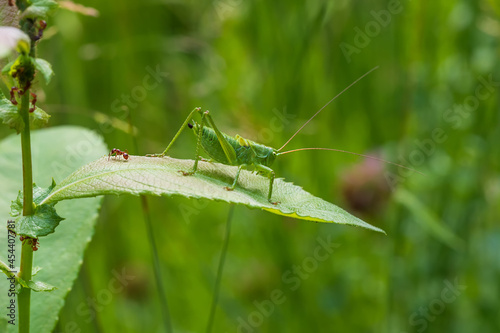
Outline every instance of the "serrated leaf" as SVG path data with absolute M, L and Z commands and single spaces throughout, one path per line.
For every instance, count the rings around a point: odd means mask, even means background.
M 11 209 L 11 216 L 16 217 L 16 234 L 23 236 L 28 236 L 34 238 L 45 236 L 55 231 L 55 229 L 63 219 L 57 213 L 54 207 L 54 204 L 39 204 L 44 200 L 54 187 L 55 183 L 53 182 L 51 187 L 44 189 L 39 187 L 34 184 L 33 189 L 33 200 L 35 207 L 33 215 L 26 216 L 22 216 L 23 198 L 21 190 L 16 200 L 12 202 Z
M 56 289 L 58 289 L 57 288 L 49 284 L 39 281 L 28 281 L 28 287 L 34 291 L 37 292 L 43 292 L 52 291 Z
M 43 76 L 47 84 L 49 83 L 54 73 L 53 72 L 51 64 L 49 62 L 45 60 L 40 58 L 36 58 L 34 62 L 35 67 Z
M 30 39 L 28 35 L 19 29 L 14 27 L 0 27 L 0 59 L 4 58 L 10 55 L 14 51 L 25 54 L 28 54 L 30 49 Z
M 17 234 L 34 238 L 45 236 L 55 231 L 55 229 L 64 218 L 60 217 L 57 213 L 54 207 L 49 205 L 40 205 L 42 206 L 37 206 L 33 215 L 25 216 L 19 216 L 16 220 L 16 230 Z
M 11 210 L 10 215 L 13 217 L 21 216 L 23 208 L 22 204 L 23 196 L 21 191 L 19 191 L 16 200 L 12 201 L 11 206 Z
M 59 7 L 56 1 L 50 0 L 32 0 L 30 6 L 23 12 L 22 17 L 25 18 L 33 18 L 33 19 L 46 17 L 49 13 Z
M 110 194 L 157 195 L 180 195 L 190 198 L 204 198 L 245 205 L 251 208 L 259 208 L 277 214 L 295 218 L 321 222 L 337 223 L 358 226 L 381 232 L 383 231 L 355 217 L 338 207 L 319 198 L 315 197 L 298 186 L 280 179 L 275 180 L 272 199 L 280 203 L 276 205 L 269 203 L 267 199 L 269 182 L 267 178 L 257 175 L 245 170 L 241 172 L 238 184 L 234 191 L 228 191 L 223 187 L 231 185 L 238 167 L 214 163 L 200 162 L 198 172 L 191 176 L 183 176 L 178 170 L 188 171 L 192 168 L 194 161 L 174 159 L 169 157 L 158 158 L 152 157 L 131 156 L 127 161 L 113 157 L 109 159 L 105 156 L 81 168 L 69 176 L 55 187 L 42 203 L 54 203 L 62 200 Z
M 14 129 L 19 133 L 24 129 L 24 123 L 18 111 L 18 107 L 9 100 L 4 97 L 0 98 L 0 120 L 5 124 Z M 36 106 L 34 111 L 29 113 L 30 125 L 30 129 L 36 129 L 44 127 L 48 122 L 50 118 L 50 115 L 40 108 Z

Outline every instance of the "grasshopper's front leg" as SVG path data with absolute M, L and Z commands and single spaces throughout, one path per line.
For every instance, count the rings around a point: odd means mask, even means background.
M 280 203 L 281 202 L 274 202 L 271 200 L 273 188 L 273 185 L 275 177 L 275 172 L 270 168 L 264 165 L 259 164 L 255 164 L 255 167 L 258 172 L 266 176 L 270 179 L 268 195 L 268 200 L 271 204 L 276 205 Z
M 196 152 L 195 161 L 193 168 L 190 172 L 182 172 L 185 176 L 194 174 L 197 170 L 199 160 L 201 159 L 200 154 L 200 148 L 202 147 L 203 133 L 203 129 L 209 122 L 216 135 L 218 140 L 230 165 L 235 165 L 237 160 L 236 158 L 236 154 L 233 147 L 227 141 L 227 140 L 218 129 L 210 115 L 208 110 L 201 113 L 201 123 L 198 128 Z M 201 112 L 200 110 L 197 111 Z
M 198 163 L 201 158 L 199 153 L 200 153 L 201 142 L 202 140 L 203 129 L 206 124 L 206 117 L 208 113 L 208 111 L 202 112 L 201 123 L 198 130 L 197 139 L 196 152 L 194 165 L 192 170 L 188 172 L 180 171 L 185 176 L 191 175 L 195 173 L 197 171 Z
M 167 152 L 179 136 L 180 134 L 185 128 L 189 123 L 195 114 L 197 112 L 201 113 L 201 109 L 202 108 L 198 107 L 194 109 L 190 112 L 190 113 L 181 127 L 176 134 L 167 147 L 162 153 L 158 154 L 148 154 L 145 156 L 150 157 L 161 157 L 165 156 Z

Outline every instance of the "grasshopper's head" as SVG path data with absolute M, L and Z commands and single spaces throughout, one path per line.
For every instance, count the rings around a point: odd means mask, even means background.
M 278 153 L 276 150 L 270 147 L 266 147 L 265 153 L 260 156 L 260 163 L 263 165 L 270 167 L 274 162 Z
M 199 124 L 197 124 L 193 119 L 193 123 L 190 123 L 190 122 L 187 124 L 190 129 L 194 129 L 194 134 L 196 135 L 198 134 L 198 130 Z
M 278 152 L 274 149 L 272 149 L 272 151 L 268 158 L 269 162 L 269 166 L 273 164 L 278 154 Z
M 247 145 L 251 147 L 255 155 L 255 159 L 253 162 L 269 167 L 273 164 L 275 160 L 278 153 L 274 148 L 263 145 L 249 140 L 245 140 L 246 143 L 247 141 Z

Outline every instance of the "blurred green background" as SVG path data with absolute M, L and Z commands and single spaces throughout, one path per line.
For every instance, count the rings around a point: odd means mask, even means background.
M 346 154 L 314 151 L 281 156 L 273 167 L 278 175 L 386 230 L 387 236 L 363 229 L 295 220 L 237 206 L 234 211 L 231 233 L 213 332 L 500 332 L 500 64 L 500 4 L 496 1 L 291 1 L 283 2 L 240 0 L 191 1 L 88 1 L 82 3 L 100 11 L 97 18 L 62 10 L 51 16 L 37 55 L 51 62 L 56 75 L 48 87 L 40 81 L 38 103 L 52 115 L 50 126 L 73 124 L 88 127 L 103 135 L 108 144 L 136 155 L 163 151 L 188 114 L 196 105 L 210 110 L 219 128 L 231 135 L 236 134 L 278 148 L 320 107 L 370 68 L 381 67 L 341 96 L 296 137 L 286 148 L 329 147 L 376 155 L 421 171 L 424 176 Z M 86 253 L 82 270 L 62 310 L 56 332 L 164 332 L 160 298 L 167 298 L 175 332 L 200 332 L 206 329 L 229 208 L 228 204 L 175 197 L 148 198 L 165 290 L 162 296 L 155 283 L 150 247 L 139 197 L 106 197 L 94 236 Z M 172 157 L 194 158 L 195 137 L 186 131 L 170 152 Z M 123 270 L 133 277 L 120 292 L 109 293 L 111 282 Z M 334 245 L 324 260 L 317 260 L 318 246 L 328 241 Z M 135 127 L 136 146 L 128 122 Z M 1 137 L 11 133 L 1 126 Z

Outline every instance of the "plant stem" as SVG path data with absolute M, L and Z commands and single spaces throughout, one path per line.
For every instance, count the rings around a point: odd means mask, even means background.
M 7 264 L 0 260 L 0 270 L 6 274 L 8 279 L 12 278 L 12 277 L 16 278 L 15 273 L 12 272 L 10 268 Z
M 162 318 L 165 332 L 169 333 L 173 332 L 171 318 L 168 303 L 164 286 L 162 280 L 160 263 L 156 243 L 154 238 L 154 234 L 151 216 L 148 203 L 147 197 L 141 194 L 141 203 L 145 221 L 149 242 L 151 246 L 150 248 L 153 262 L 153 266 L 156 283 L 158 290 L 161 310 L 163 314 Z M 133 145 L 136 152 L 139 150 L 136 135 L 135 137 L 134 132 L 131 111 L 128 111 L 128 118 L 129 132 L 132 138 Z
M 215 319 L 215 315 L 219 297 L 220 289 L 220 284 L 222 279 L 222 275 L 225 262 L 225 258 L 228 250 L 230 236 L 231 230 L 231 222 L 234 210 L 234 205 L 231 205 L 229 210 L 227 219 L 226 224 L 226 228 L 223 246 L 220 257 L 219 262 L 217 273 L 216 281 L 214 286 L 212 303 L 207 326 L 206 332 L 209 333 L 211 332 Z
M 21 135 L 23 174 L 23 216 L 33 215 L 33 186 L 32 171 L 31 146 L 29 116 L 29 99 L 30 93 L 28 89 L 24 92 L 21 100 L 20 111 L 24 124 L 24 128 Z M 22 287 L 18 296 L 19 312 L 19 333 L 29 333 L 30 325 L 30 303 L 31 289 Z M 31 241 L 23 241 L 21 256 L 21 261 L 19 277 L 28 283 L 32 278 L 33 252 Z
M 24 128 L 21 134 L 22 155 L 23 173 L 23 193 L 24 197 L 23 204 L 23 216 L 33 215 L 33 188 L 32 171 L 31 148 L 30 128 L 29 119 L 29 99 L 30 93 L 27 89 L 22 97 L 20 113 L 24 123 Z
M 172 327 L 170 314 L 165 292 L 162 281 L 160 263 L 157 250 L 156 243 L 154 237 L 154 233 L 147 199 L 143 194 L 140 197 L 146 225 L 148 237 L 151 247 L 151 252 L 153 261 L 154 273 L 159 295 L 161 310 L 162 308 L 162 318 L 164 326 L 164 330 L 169 333 L 173 332 Z
M 30 327 L 30 303 L 31 289 L 22 287 L 18 295 L 19 312 L 19 333 L 29 333 Z M 32 249 L 31 242 L 27 241 L 24 241 L 22 246 L 20 278 L 27 282 L 31 280 L 32 276 L 33 250 Z

